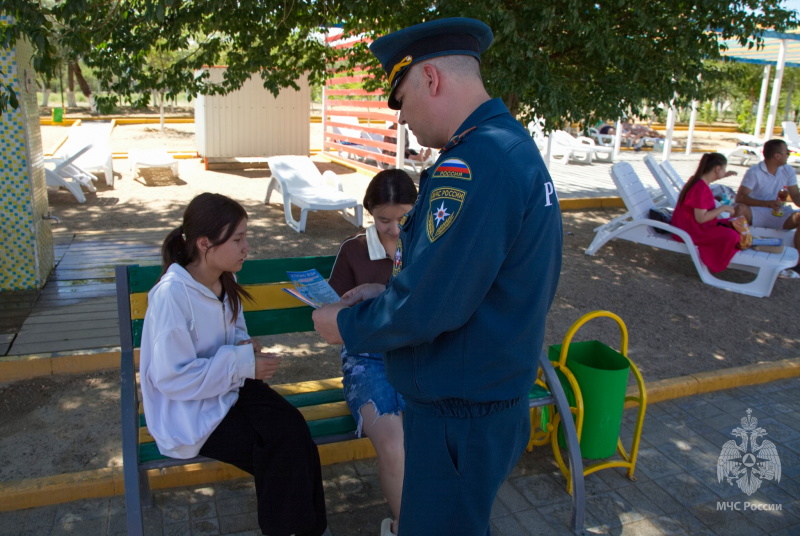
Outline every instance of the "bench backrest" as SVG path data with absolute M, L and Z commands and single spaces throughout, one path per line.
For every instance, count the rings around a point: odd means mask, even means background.
M 143 531 L 142 505 L 150 501 L 148 470 L 211 460 L 201 457 L 186 460 L 171 459 L 161 455 L 148 431 L 138 396 L 134 350 L 140 343 L 144 317 L 147 307 L 147 293 L 156 283 L 161 272 L 161 266 L 116 266 L 116 282 L 121 345 L 120 390 L 123 459 L 123 467 L 129 534 L 141 535 Z M 311 318 L 312 309 L 280 289 L 290 286 L 286 272 L 316 269 L 325 277 L 329 277 L 335 258 L 334 256 L 247 260 L 237 275 L 239 281 L 253 296 L 254 302 L 244 301 L 244 312 L 249 334 L 253 336 L 309 331 L 314 327 Z M 356 425 L 346 406 L 339 381 L 321 380 L 308 387 L 300 385 L 278 391 L 306 417 L 313 437 L 319 445 L 352 439 Z M 310 410 L 325 409 L 308 414 L 302 412 L 311 405 Z M 332 460 L 355 459 L 351 457 Z
M 284 258 L 246 261 L 237 276 L 239 283 L 254 297 L 254 302 L 244 301 L 243 306 L 246 324 L 250 335 L 259 336 L 308 331 L 313 329 L 311 314 L 312 309 L 282 290 L 283 287 L 292 287 L 285 272 L 317 269 L 325 278 L 329 277 L 336 256 L 320 256 L 314 257 Z M 130 317 L 132 340 L 132 347 L 137 348 L 140 344 L 143 322 L 147 306 L 147 294 L 157 281 L 161 272 L 161 266 L 144 266 L 132 265 L 126 267 L 128 290 L 130 301 Z
M 138 397 L 134 351 L 140 344 L 144 316 L 147 308 L 147 293 L 156 284 L 161 272 L 161 266 L 117 266 L 116 270 L 121 349 L 121 391 L 123 450 L 131 453 L 129 467 L 148 462 L 157 462 L 165 457 L 159 454 L 153 440 L 147 432 Z M 238 280 L 253 296 L 254 302 L 244 301 L 244 313 L 249 335 L 261 336 L 312 330 L 311 308 L 280 289 L 290 286 L 286 272 L 317 269 L 326 279 L 330 274 L 336 256 L 320 256 L 246 261 L 237 276 Z M 339 411 L 332 416 L 327 415 L 310 424 L 313 436 L 321 441 L 333 441 L 340 437 L 350 438 L 355 427 L 352 417 L 345 411 Z M 327 386 L 319 393 L 289 395 L 282 392 L 292 404 L 299 407 L 343 401 L 341 389 Z
M 610 173 L 619 193 L 629 212 L 634 220 L 649 219 L 649 210 L 655 207 L 652 197 L 645 187 L 629 162 L 618 162 L 612 166 Z

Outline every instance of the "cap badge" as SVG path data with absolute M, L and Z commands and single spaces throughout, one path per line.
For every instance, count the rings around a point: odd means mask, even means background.
M 391 86 L 395 78 L 400 71 L 405 67 L 412 63 L 413 59 L 411 55 L 407 55 L 399 62 L 394 66 L 389 76 L 389 85 Z

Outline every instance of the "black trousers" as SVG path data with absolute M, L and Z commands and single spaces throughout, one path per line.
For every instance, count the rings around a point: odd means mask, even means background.
M 327 524 L 319 455 L 306 423 L 301 413 L 262 381 L 248 379 L 240 390 L 238 400 L 201 449 L 199 454 L 231 464 L 253 475 L 257 494 L 258 520 L 262 533 L 271 536 L 320 536 L 326 530 Z

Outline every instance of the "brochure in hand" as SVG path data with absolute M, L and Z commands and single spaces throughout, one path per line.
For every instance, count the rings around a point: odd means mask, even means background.
M 298 272 L 287 272 L 287 275 L 295 288 L 283 288 L 284 291 L 290 294 L 313 308 L 317 308 L 325 304 L 339 302 L 339 296 L 335 291 L 315 268 L 311 270 Z

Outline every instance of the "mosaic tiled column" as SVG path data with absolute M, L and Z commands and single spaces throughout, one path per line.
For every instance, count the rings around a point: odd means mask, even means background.
M 8 109 L 0 115 L 0 237 L 0 291 L 42 288 L 54 266 L 53 239 L 49 221 L 41 219 L 48 211 L 48 203 L 44 169 L 41 135 L 37 104 L 35 75 L 31 64 L 32 50 L 27 42 L 20 39 L 12 49 L 0 49 L 0 82 L 10 85 L 16 90 L 20 106 L 16 109 Z M 6 24 L 9 18 L 0 15 L 0 24 Z

